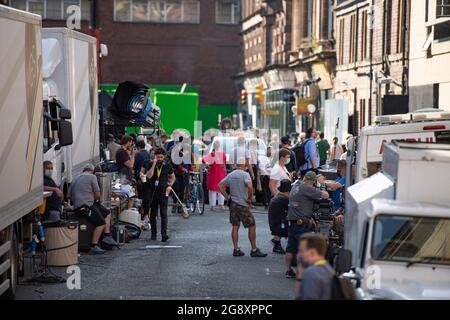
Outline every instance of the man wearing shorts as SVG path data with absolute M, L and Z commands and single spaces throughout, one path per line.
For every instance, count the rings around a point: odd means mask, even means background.
M 226 176 L 218 185 L 220 193 L 222 193 L 226 200 L 230 200 L 230 222 L 232 225 L 232 240 L 234 248 L 233 256 L 245 256 L 244 252 L 238 247 L 238 235 L 241 221 L 245 229 L 248 229 L 248 235 L 252 248 L 251 253 L 251 257 L 265 257 L 268 255 L 261 252 L 256 246 L 256 229 L 254 217 L 250 210 L 253 194 L 252 180 L 249 173 L 245 171 L 246 163 L 244 159 L 240 159 L 242 160 L 237 162 L 237 169 Z M 230 191 L 230 195 L 227 194 L 226 187 L 229 187 Z
M 75 209 L 87 208 L 84 210 L 80 210 L 81 215 L 87 219 L 95 228 L 92 236 L 90 254 L 100 254 L 106 252 L 98 244 L 101 236 L 103 235 L 102 243 L 103 242 L 108 245 L 113 246 L 117 245 L 117 242 L 110 236 L 110 222 L 111 216 L 109 211 L 105 210 L 98 201 L 100 198 L 100 188 L 96 177 L 94 174 L 95 167 L 87 164 L 82 173 L 74 179 L 69 189 L 68 196 L 71 200 Z

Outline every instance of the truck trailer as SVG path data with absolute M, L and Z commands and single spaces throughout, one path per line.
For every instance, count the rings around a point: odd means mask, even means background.
M 52 115 L 44 109 L 43 94 L 41 16 L 32 14 L 0 5 L 0 69 L 2 73 L 0 80 L 0 133 L 3 138 L 0 142 L 0 295 L 13 299 L 16 291 L 18 275 L 23 269 L 24 246 L 32 237 L 32 226 L 39 214 L 38 209 L 43 202 L 43 123 L 48 121 L 52 123 L 51 131 L 55 139 L 55 149 L 62 149 L 72 143 L 72 134 L 71 123 L 67 120 L 71 118 L 70 111 L 57 106 Z
M 96 165 L 100 162 L 98 105 L 97 62 L 97 52 L 96 39 L 85 34 L 65 28 L 42 28 L 44 60 L 44 100 L 55 101 L 72 111 L 73 145 L 63 151 L 55 150 L 56 142 L 48 143 L 43 159 L 52 161 L 56 169 L 54 179 L 58 185 L 66 186 L 71 183 L 73 178 L 82 172 L 83 167 L 89 163 Z

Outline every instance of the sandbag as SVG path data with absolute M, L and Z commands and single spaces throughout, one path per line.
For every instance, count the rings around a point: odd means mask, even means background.
M 61 220 L 54 222 L 44 223 L 44 228 L 46 240 L 47 262 L 47 266 L 66 266 L 73 265 L 78 263 L 78 222 Z

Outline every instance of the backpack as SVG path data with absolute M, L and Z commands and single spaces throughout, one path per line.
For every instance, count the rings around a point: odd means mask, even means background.
M 356 294 L 352 283 L 350 279 L 339 275 L 335 274 L 333 278 L 332 284 L 331 295 L 331 300 L 356 300 Z
M 113 227 L 113 232 L 112 232 L 114 240 L 119 243 L 128 243 L 130 242 L 130 238 L 127 230 L 124 225 L 115 224 Z
M 296 159 L 296 164 L 298 168 L 299 168 L 304 165 L 308 162 L 308 159 L 306 159 L 306 152 L 305 148 L 307 143 L 313 140 L 309 139 L 301 143 L 299 143 L 295 145 L 292 149 L 293 153 L 294 152 Z
M 141 234 L 141 228 L 130 223 L 119 221 L 121 222 L 117 222 L 114 226 L 115 230 L 114 228 L 113 236 L 116 236 L 117 232 L 117 231 L 121 229 L 119 226 L 123 226 L 122 228 L 124 227 L 126 231 L 126 235 L 129 239 L 130 240 L 134 240 L 139 238 Z M 118 242 L 122 242 L 116 239 L 114 239 Z

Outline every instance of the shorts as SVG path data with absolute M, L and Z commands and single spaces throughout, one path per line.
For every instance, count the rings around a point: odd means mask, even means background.
M 288 231 L 288 241 L 286 249 L 286 253 L 297 254 L 298 250 L 299 243 L 299 239 L 302 235 L 311 231 L 309 222 L 306 222 L 300 225 L 299 225 L 294 221 L 289 221 L 288 224 L 289 224 Z
M 229 209 L 230 211 L 230 223 L 234 226 L 240 226 L 241 221 L 245 229 L 246 228 L 256 225 L 255 224 L 255 220 L 253 215 L 248 207 L 237 204 L 231 201 Z
M 278 236 L 283 238 L 287 238 L 288 236 L 288 222 L 286 221 L 277 221 L 277 222 L 271 225 L 269 225 L 272 237 L 273 236 Z
M 85 218 L 85 219 L 91 223 L 92 223 L 95 228 L 101 226 L 105 225 L 105 219 L 110 213 L 108 210 L 99 204 L 98 203 L 94 203 L 89 209 L 90 210 L 80 210 L 79 212 L 80 216 Z

